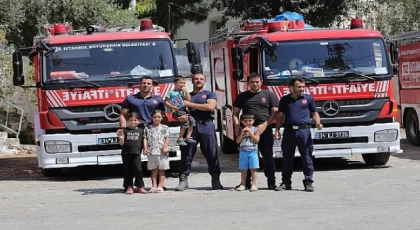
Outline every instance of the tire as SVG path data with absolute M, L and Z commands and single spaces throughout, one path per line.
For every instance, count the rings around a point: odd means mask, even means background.
M 234 154 L 239 153 L 238 146 L 235 142 L 231 140 L 220 131 L 220 141 L 221 151 L 225 154 Z
M 362 154 L 362 157 L 366 165 L 373 166 L 379 166 L 386 165 L 389 160 L 391 153 L 377 153 L 375 154 Z
M 42 174 L 46 177 L 58 177 L 60 175 L 61 171 L 61 169 L 51 168 L 53 169 L 42 169 Z
M 405 123 L 404 121 L 405 126 L 406 134 L 407 139 L 411 145 L 415 146 L 419 146 L 420 144 L 420 132 L 418 126 L 419 128 L 419 121 L 415 110 L 411 109 L 410 109 L 407 114 Z

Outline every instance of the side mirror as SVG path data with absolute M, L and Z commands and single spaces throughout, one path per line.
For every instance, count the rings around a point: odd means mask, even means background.
M 15 86 L 19 86 L 24 85 L 23 67 L 23 63 L 22 54 L 20 51 L 15 51 L 12 55 L 13 76 L 13 85 Z
M 397 43 L 395 41 L 391 41 L 389 44 L 389 49 L 391 50 L 389 50 L 391 62 L 393 64 L 397 64 L 398 62 L 398 54 Z
M 194 65 L 199 64 L 201 63 L 201 59 L 200 54 L 198 48 L 197 48 L 195 43 L 189 42 L 187 42 L 186 45 L 188 59 L 189 63 Z
M 243 56 L 241 48 L 237 47 L 235 47 L 231 49 L 232 54 L 232 58 L 233 68 L 234 69 L 232 73 L 235 80 L 239 81 L 243 79 Z

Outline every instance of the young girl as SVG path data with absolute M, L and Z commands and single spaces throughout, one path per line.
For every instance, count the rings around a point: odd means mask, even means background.
M 149 191 L 150 193 L 163 192 L 164 183 L 165 179 L 165 170 L 169 169 L 168 149 L 169 141 L 169 131 L 168 126 L 161 124 L 163 116 L 163 112 L 159 110 L 155 110 L 152 114 L 152 119 L 153 123 L 145 127 L 143 142 L 144 149 L 143 153 L 148 156 L 148 163 L 147 165 L 148 169 L 152 171 L 151 175 L 152 179 L 152 187 Z M 159 184 L 156 183 L 159 175 Z
M 133 112 L 128 114 L 127 118 L 128 122 L 128 127 L 124 129 L 122 134 L 119 138 L 119 143 L 123 146 L 121 154 L 122 158 L 123 166 L 124 181 L 123 184 L 126 194 L 133 194 L 133 179 L 135 176 L 135 182 L 134 184 L 137 188 L 137 192 L 144 194 L 148 192 L 144 188 L 144 183 L 142 175 L 141 160 L 142 142 L 142 138 L 144 130 L 138 127 L 140 122 L 140 118 L 139 114 Z

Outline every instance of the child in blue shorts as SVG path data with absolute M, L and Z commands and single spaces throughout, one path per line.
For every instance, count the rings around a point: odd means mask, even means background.
M 247 172 L 249 168 L 251 170 L 252 184 L 250 191 L 258 191 L 258 188 L 256 187 L 257 177 L 257 170 L 259 167 L 258 148 L 258 144 L 260 137 L 256 132 L 256 127 L 252 126 L 255 120 L 253 114 L 243 114 L 240 119 L 244 127 L 241 132 L 236 141 L 240 146 L 239 168 L 241 171 L 241 185 L 234 190 L 239 191 L 243 191 L 246 189 L 245 184 L 246 186 Z

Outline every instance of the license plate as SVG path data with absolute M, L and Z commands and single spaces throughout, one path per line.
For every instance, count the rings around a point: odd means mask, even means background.
M 106 145 L 115 144 L 119 143 L 119 138 L 117 137 L 107 137 L 103 138 L 98 138 L 98 145 Z
M 331 139 L 348 138 L 349 136 L 349 132 L 347 131 L 338 131 L 336 132 L 319 132 L 315 134 L 315 139 Z

